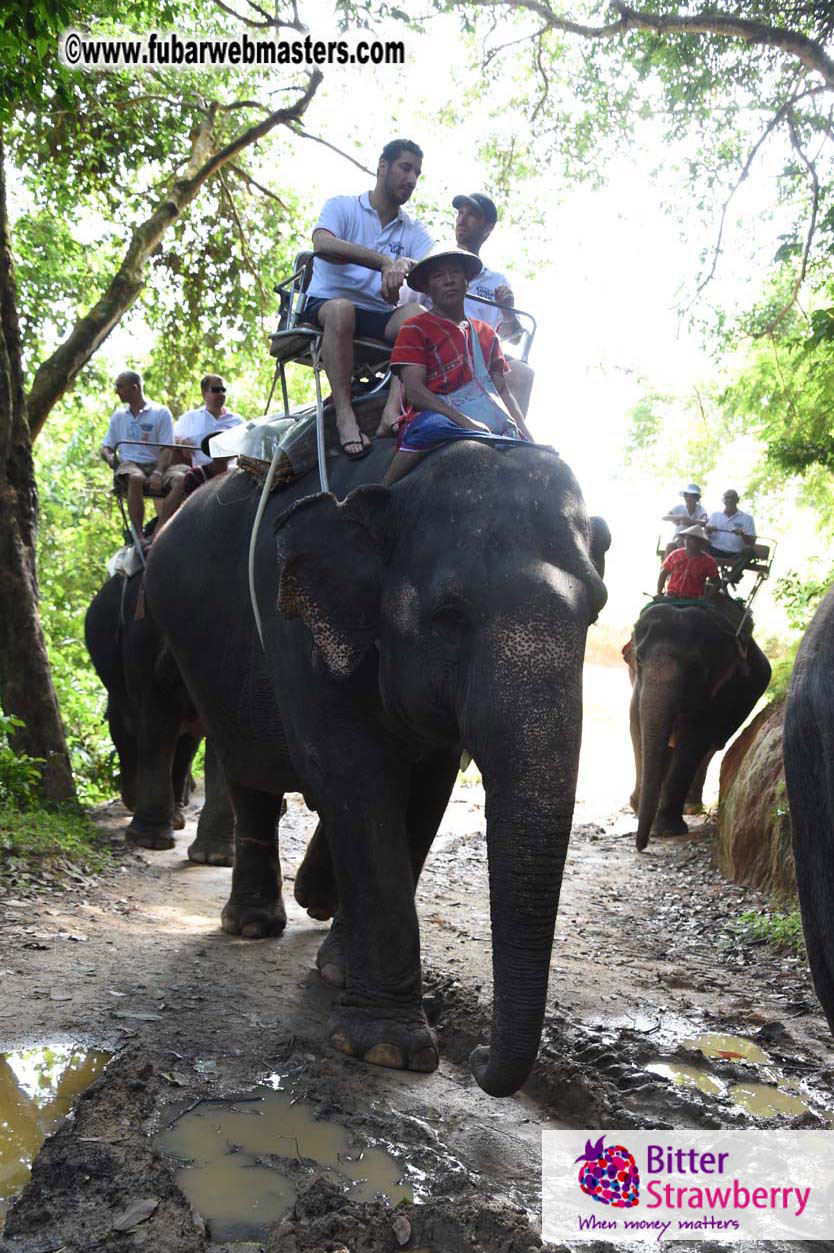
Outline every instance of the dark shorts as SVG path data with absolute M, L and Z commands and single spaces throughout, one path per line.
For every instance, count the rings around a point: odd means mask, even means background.
M 392 305 L 389 312 L 379 311 L 374 311 L 354 306 L 356 319 L 355 326 L 355 338 L 384 340 L 385 328 L 396 310 Z M 322 298 L 306 297 L 303 315 L 304 320 L 320 324 L 317 311 L 329 300 Z
M 507 437 L 462 427 L 447 417 L 434 411 L 422 411 L 416 415 L 408 425 L 403 428 L 398 447 L 400 451 L 413 452 L 423 452 L 449 441 L 465 439 L 475 440 L 500 445 L 519 443 L 517 436 Z

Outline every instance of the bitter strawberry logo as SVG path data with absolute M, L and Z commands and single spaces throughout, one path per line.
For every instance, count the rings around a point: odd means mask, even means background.
M 629 1208 L 639 1204 L 639 1172 L 634 1156 L 622 1145 L 603 1147 L 604 1135 L 595 1143 L 587 1140 L 584 1154 L 574 1160 L 583 1162 L 578 1179 L 582 1191 L 596 1201 L 617 1208 Z

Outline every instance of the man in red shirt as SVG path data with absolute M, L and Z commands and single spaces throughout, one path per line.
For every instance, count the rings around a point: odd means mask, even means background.
M 705 529 L 700 525 L 695 525 L 680 531 L 680 536 L 684 541 L 684 547 L 673 551 L 664 559 L 657 584 L 657 594 L 662 595 L 668 578 L 667 596 L 682 599 L 696 599 L 704 596 L 706 579 L 719 577 L 718 567 L 714 559 L 707 551 L 710 541 Z
M 433 252 L 410 271 L 409 286 L 432 297 L 432 310 L 406 322 L 398 333 L 391 359 L 391 370 L 400 375 L 408 404 L 398 431 L 398 448 L 385 479 L 386 485 L 396 481 L 437 445 L 455 438 L 512 439 L 531 439 L 521 412 L 504 379 L 508 368 L 494 329 L 477 319 L 467 320 L 463 304 L 469 282 L 482 269 L 478 256 L 453 247 Z M 490 417 L 484 422 L 469 416 L 454 402 L 461 397 L 463 388 L 477 378 L 477 356 L 482 357 L 488 379 L 497 394 L 495 402 L 483 401 Z M 473 326 L 477 336 L 477 344 L 470 343 Z

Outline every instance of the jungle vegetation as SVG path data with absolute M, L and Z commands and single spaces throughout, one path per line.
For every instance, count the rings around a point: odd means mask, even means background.
M 8 0 L 0 14 L 0 61 L 10 69 L 0 84 L 0 705 L 0 751 L 30 766 L 26 786 L 8 794 L 17 804 L 93 802 L 113 794 L 113 754 L 101 720 L 102 696 L 82 646 L 82 617 L 119 532 L 105 477 L 92 470 L 113 383 L 96 354 L 115 325 L 149 327 L 153 344 L 144 366 L 146 392 L 180 412 L 189 405 L 207 360 L 236 379 L 236 402 L 243 412 L 260 413 L 271 371 L 262 338 L 275 314 L 270 291 L 309 232 L 310 212 L 292 175 L 293 153 L 311 129 L 327 140 L 328 118 L 316 107 L 323 75 L 301 71 L 268 83 L 234 70 L 189 76 L 179 71 L 75 73 L 59 63 L 56 39 L 66 27 L 92 26 L 98 33 L 173 28 L 228 35 L 236 18 L 251 31 L 299 32 L 304 20 L 294 0 L 272 18 L 260 4 L 189 0 Z M 632 416 L 631 455 L 656 464 L 707 467 L 717 440 L 740 430 L 753 434 L 761 447 L 755 489 L 779 492 L 789 483 L 817 508 L 822 528 L 834 530 L 832 407 L 834 396 L 834 291 L 830 277 L 834 237 L 834 61 L 830 58 L 834 13 L 824 0 L 738 0 L 701 9 L 685 0 L 643 6 L 535 0 L 435 0 L 433 7 L 379 0 L 341 0 L 336 9 L 344 27 L 388 21 L 426 30 L 439 20 L 459 22 L 465 87 L 438 105 L 436 124 L 453 129 L 463 108 L 483 111 L 482 159 L 489 191 L 507 194 L 531 216 L 545 179 L 604 180 L 607 161 L 650 125 L 677 155 L 679 184 L 668 210 L 687 223 L 699 222 L 690 287 L 681 297 L 681 316 L 697 323 L 722 365 L 694 397 L 647 396 Z M 747 305 L 728 309 L 710 297 L 727 259 L 727 236 L 739 191 L 761 161 L 773 167 L 772 202 L 762 210 L 784 223 L 783 239 L 767 270 L 753 272 Z M 790 588 L 800 625 L 828 578 L 822 570 L 811 585 L 797 574 Z

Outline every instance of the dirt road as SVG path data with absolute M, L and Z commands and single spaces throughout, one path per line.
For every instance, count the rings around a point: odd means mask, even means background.
M 634 819 L 619 807 L 631 784 L 623 736 L 627 682 L 619 671 L 586 675 L 586 735 L 578 805 L 554 946 L 547 1019 L 537 1069 L 523 1094 L 502 1102 L 484 1097 L 470 1077 L 465 1059 L 488 1027 L 492 992 L 483 796 L 479 786 L 458 786 L 425 871 L 418 894 L 428 1006 L 439 1031 L 442 1063 L 434 1076 L 405 1075 L 353 1063 L 328 1048 L 325 1024 L 332 995 L 312 969 L 325 926 L 314 922 L 291 899 L 293 875 L 315 820 L 293 796 L 280 831 L 290 919 L 283 939 L 253 942 L 223 936 L 218 923 L 232 872 L 186 862 L 194 815 L 171 853 L 128 854 L 101 879 L 0 900 L 0 1050 L 8 1054 L 51 1040 L 111 1050 L 115 1056 L 36 1160 L 32 1182 L 9 1212 L 1 1253 L 143 1249 L 153 1253 L 267 1249 L 275 1253 L 433 1249 L 435 1253 L 524 1253 L 538 1248 L 540 1131 L 544 1128 L 828 1126 L 834 1116 L 830 1039 L 802 960 L 739 941 L 734 924 L 741 911 L 763 904 L 755 894 L 729 885 L 711 868 L 708 826 L 652 844 L 643 856 L 633 848 Z M 205 1222 L 175 1184 L 178 1163 L 155 1147 L 155 1137 L 202 1098 L 247 1097 L 266 1079 L 351 1136 L 357 1153 L 384 1146 L 419 1205 L 399 1211 L 345 1196 L 332 1182 L 313 1183 L 317 1172 L 307 1152 L 295 1152 L 289 1166 L 228 1141 L 224 1162 L 280 1173 L 291 1200 L 283 1225 L 268 1231 L 255 1191 L 246 1216 Z M 103 817 L 118 842 L 128 817 L 115 805 Z

